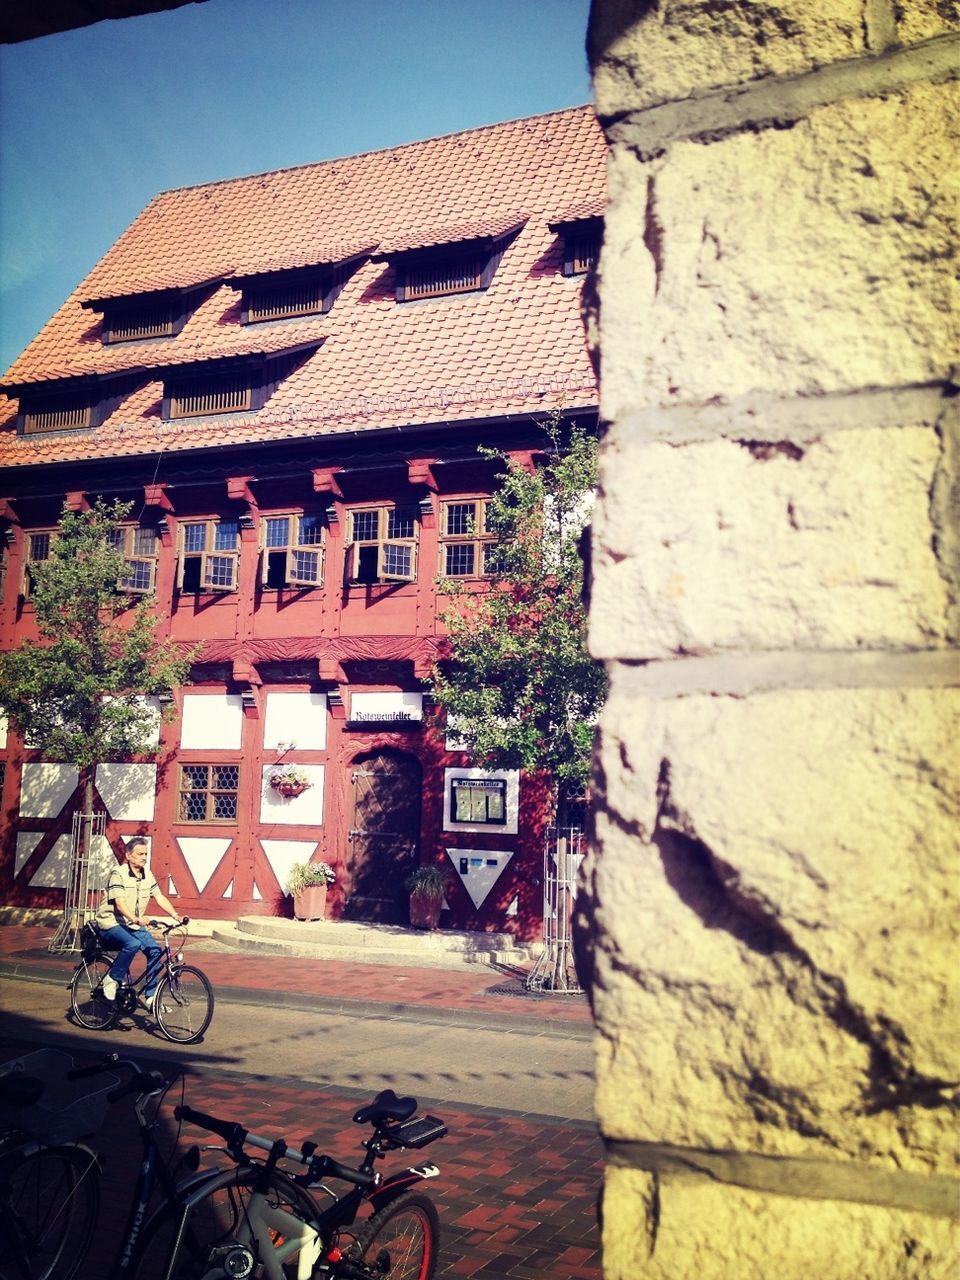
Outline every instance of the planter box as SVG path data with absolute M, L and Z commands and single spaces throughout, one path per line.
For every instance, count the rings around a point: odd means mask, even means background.
M 324 920 L 327 894 L 327 885 L 310 885 L 294 896 L 294 917 L 299 920 Z

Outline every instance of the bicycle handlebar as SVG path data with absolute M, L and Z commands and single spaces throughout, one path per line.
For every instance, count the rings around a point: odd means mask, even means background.
M 236 1122 L 230 1122 L 196 1110 L 186 1105 L 179 1105 L 173 1109 L 175 1118 L 186 1121 L 216 1134 L 224 1139 L 231 1154 L 239 1156 L 244 1145 L 250 1145 L 270 1153 L 279 1150 L 279 1156 L 308 1166 L 310 1182 L 325 1176 L 335 1177 L 359 1187 L 374 1186 L 378 1180 L 378 1174 L 346 1166 L 329 1156 L 306 1154 L 288 1148 L 283 1140 L 276 1141 L 254 1134 Z
M 105 1073 L 120 1068 L 126 1068 L 132 1072 L 131 1078 L 107 1094 L 107 1100 L 112 1103 L 132 1094 L 153 1094 L 161 1092 L 167 1085 L 168 1081 L 162 1073 L 156 1070 L 144 1071 L 135 1060 L 121 1058 L 117 1053 L 107 1054 L 101 1062 L 86 1067 L 74 1068 L 67 1072 L 68 1079 L 78 1079 Z

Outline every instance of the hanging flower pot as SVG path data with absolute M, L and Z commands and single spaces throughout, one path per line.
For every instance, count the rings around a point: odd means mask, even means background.
M 277 791 L 283 798 L 294 798 L 310 788 L 312 784 L 308 775 L 302 767 L 294 765 L 278 766 L 271 772 L 269 780 L 271 788 Z

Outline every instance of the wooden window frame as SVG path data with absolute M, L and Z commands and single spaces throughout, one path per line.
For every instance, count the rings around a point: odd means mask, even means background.
M 396 271 L 395 297 L 397 302 L 411 302 L 486 290 L 492 282 L 511 233 L 493 242 L 486 240 L 471 240 L 455 245 L 399 253 L 390 258 Z M 434 276 L 438 281 L 432 286 L 424 283 L 410 284 L 413 275 L 426 278 Z M 446 279 L 440 278 L 446 272 Z
M 125 303 L 111 306 L 104 311 L 102 326 L 102 338 L 104 345 L 113 345 L 121 343 L 173 336 L 182 328 L 182 309 L 172 297 L 167 299 Z M 128 323 L 123 326 L 124 318 Z
M 313 272 L 292 271 L 245 282 L 242 290 L 241 323 L 247 325 L 327 313 L 332 304 L 334 290 L 331 272 Z M 264 296 L 278 297 L 284 293 L 295 297 L 287 306 L 278 301 L 272 306 L 264 306 Z
M 241 783 L 241 761 L 181 761 L 179 767 L 176 812 L 176 822 L 190 825 L 235 824 L 238 820 Z M 205 796 L 203 817 L 184 817 L 184 801 L 187 796 L 195 797 L 199 795 Z M 236 769 L 236 787 L 213 786 L 214 776 L 212 771 L 219 769 Z M 187 769 L 206 769 L 206 787 L 184 787 Z M 217 797 L 234 796 L 233 814 L 220 816 L 210 812 L 216 807 Z
M 416 581 L 419 538 L 419 512 L 415 506 L 402 504 L 384 504 L 347 509 L 349 537 L 345 550 L 345 571 L 349 584 L 374 585 L 378 583 Z M 376 512 L 377 520 L 376 537 L 355 537 L 355 516 Z M 411 517 L 413 532 L 412 536 L 399 536 L 390 532 L 390 521 L 399 514 Z M 361 560 L 369 561 L 369 554 L 363 557 L 363 548 L 376 547 L 376 576 L 360 576 Z M 389 570 L 387 562 L 393 550 L 402 555 L 409 552 L 409 571 Z
M 31 572 L 31 565 L 48 563 L 53 544 L 59 535 L 58 526 L 25 529 L 23 548 L 23 564 L 21 580 L 21 595 L 28 600 L 33 593 L 35 586 Z M 48 539 L 47 555 L 39 559 L 33 555 L 33 538 L 46 535 Z
M 86 389 L 73 393 L 60 393 L 39 397 L 31 407 L 21 406 L 22 435 L 40 435 L 85 430 L 98 425 L 90 392 Z
M 489 578 L 495 576 L 495 570 L 489 566 L 488 558 L 491 550 L 497 546 L 497 537 L 487 529 L 487 513 L 490 499 L 485 497 L 460 497 L 441 500 L 440 540 L 441 577 L 462 580 Z M 459 546 L 470 546 L 473 552 L 473 568 L 471 572 L 452 572 L 448 567 L 448 550 Z M 451 508 L 473 506 L 473 528 L 466 532 L 451 533 L 448 528 Z
M 240 544 L 239 522 L 234 521 L 237 527 L 234 548 L 227 548 L 217 545 L 218 531 L 230 522 L 220 517 L 184 519 L 178 526 L 178 556 L 177 589 L 182 594 L 227 593 L 236 591 L 238 587 Z M 202 548 L 187 547 L 187 529 L 204 527 L 204 544 Z M 199 559 L 198 587 L 185 586 L 188 561 Z M 211 572 L 211 566 L 219 561 L 230 565 L 229 581 L 210 581 L 221 576 Z
M 285 555 L 283 585 L 305 589 L 312 589 L 323 587 L 327 533 L 325 522 L 319 525 L 320 539 L 314 543 L 302 541 L 304 519 L 323 521 L 320 513 L 292 510 L 261 513 L 260 547 L 261 551 L 261 583 L 265 588 L 269 587 L 271 556 Z M 269 520 L 285 520 L 290 522 L 287 539 L 282 545 L 268 546 L 267 541 Z M 317 555 L 317 579 L 311 579 L 298 572 L 297 563 L 298 555 Z
M 149 585 L 143 586 L 132 583 L 122 576 L 118 582 L 117 588 L 120 592 L 135 595 L 151 595 L 156 589 L 160 538 L 157 530 L 151 525 L 128 524 L 120 527 L 117 532 L 121 535 L 115 547 L 124 557 L 125 570 L 128 566 L 146 565 L 148 569 Z M 137 544 L 137 537 L 143 534 L 153 534 L 154 552 L 146 553 Z
M 254 403 L 254 372 L 249 369 L 233 369 L 173 379 L 164 388 L 164 419 L 179 420 L 251 411 L 256 407 Z

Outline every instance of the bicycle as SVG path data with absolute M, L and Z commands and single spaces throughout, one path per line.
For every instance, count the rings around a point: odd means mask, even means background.
M 64 1065 L 74 1059 L 55 1050 L 41 1050 L 0 1066 L 0 1225 L 4 1246 L 0 1256 L 0 1280 L 70 1280 L 78 1273 L 95 1228 L 99 1206 L 99 1161 L 94 1151 L 78 1140 L 98 1128 L 106 1104 L 102 1096 L 116 1079 L 106 1080 L 100 1088 L 79 1095 L 66 1084 L 75 1077 Z
M 193 1145 L 180 1162 L 190 1173 L 178 1181 L 165 1166 L 154 1135 L 160 1107 L 150 1120 L 145 1113 L 149 1099 L 165 1093 L 173 1082 L 155 1071 L 143 1072 L 135 1062 L 111 1054 L 98 1065 L 78 1070 L 77 1076 L 129 1068 L 132 1078 L 107 1096 L 111 1102 L 136 1091 L 135 1110 L 143 1151 L 126 1229 L 110 1280 L 225 1280 L 384 1280 L 433 1280 L 438 1252 L 439 1219 L 431 1199 L 409 1188 L 440 1175 L 435 1164 L 415 1165 L 384 1180 L 374 1165 L 392 1150 L 421 1148 L 447 1134 L 446 1126 L 434 1116 L 417 1116 L 417 1100 L 384 1090 L 352 1116 L 355 1123 L 373 1126 L 373 1135 L 361 1143 L 367 1153 L 356 1169 L 320 1153 L 311 1141 L 292 1151 L 285 1140 L 260 1137 L 237 1124 L 180 1105 L 173 1116 L 219 1135 L 227 1145 L 222 1149 L 232 1166 L 200 1170 L 201 1149 Z M 162 1184 L 163 1202 L 146 1220 L 157 1174 Z M 322 1181 L 329 1178 L 348 1182 L 351 1189 L 339 1196 Z M 282 1159 L 305 1166 L 302 1175 L 291 1175 L 277 1167 Z M 353 1230 L 364 1201 L 370 1202 L 372 1214 Z M 268 1153 L 265 1161 L 248 1155 L 247 1145 Z M 321 1193 L 332 1201 L 321 1206 L 314 1197 Z
M 189 916 L 175 922 L 149 921 L 149 927 L 162 931 L 163 954 L 160 963 L 160 977 L 152 1010 L 160 1031 L 168 1040 L 179 1043 L 193 1043 L 200 1039 L 212 1020 L 215 999 L 212 987 L 206 975 L 196 967 L 184 963 L 182 948 Z M 111 1029 L 122 1015 L 134 1013 L 146 984 L 146 972 L 134 980 L 128 975 L 118 987 L 115 1000 L 107 1000 L 101 985 L 115 959 L 115 950 L 107 946 L 96 927 L 88 923 L 81 930 L 81 959 L 71 979 L 70 988 L 72 1013 L 77 1022 L 86 1029 L 105 1031 Z M 169 934 L 179 929 L 184 931 L 176 941 L 176 951 L 171 945 Z

